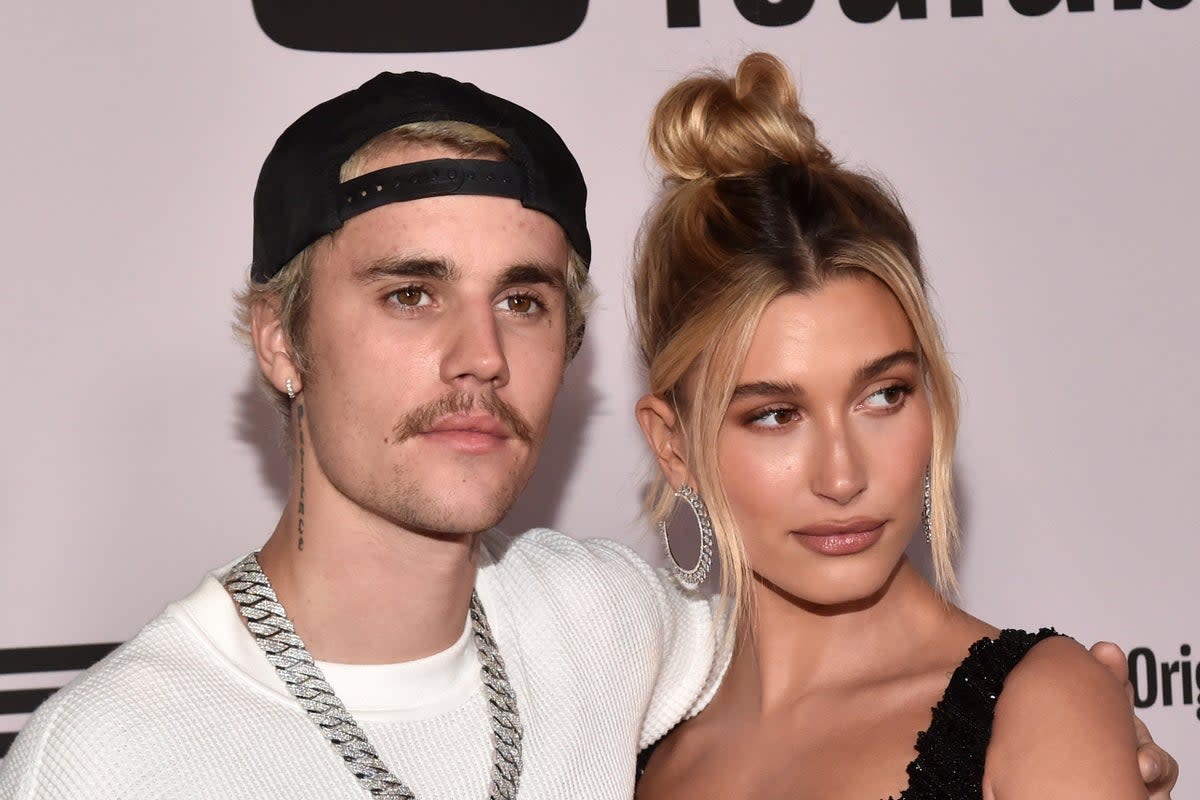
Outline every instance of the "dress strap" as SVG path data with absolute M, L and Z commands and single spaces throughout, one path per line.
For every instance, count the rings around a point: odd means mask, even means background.
M 918 755 L 908 766 L 909 785 L 897 800 L 981 800 L 986 752 L 990 741 L 995 707 L 1007 676 L 1035 644 L 1058 633 L 1052 629 L 1044 628 L 1035 633 L 1012 629 L 1003 630 L 995 639 L 984 638 L 971 645 L 968 655 L 955 671 L 940 702 L 933 710 L 929 728 L 918 735 L 915 747 Z

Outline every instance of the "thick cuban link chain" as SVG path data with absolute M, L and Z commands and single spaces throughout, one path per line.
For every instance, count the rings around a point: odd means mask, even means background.
M 389 800 L 416 800 L 414 793 L 386 767 L 364 733 L 331 688 L 290 621 L 253 552 L 235 565 L 223 582 L 261 649 L 289 690 L 365 790 L 373 797 Z M 522 766 L 522 728 L 518 714 L 516 700 L 478 595 L 472 591 L 469 616 L 491 719 L 493 752 L 489 800 L 512 800 L 516 797 Z

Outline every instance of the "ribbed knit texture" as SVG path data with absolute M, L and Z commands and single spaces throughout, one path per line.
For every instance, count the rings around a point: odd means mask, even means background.
M 683 593 L 621 545 L 601 540 L 582 542 L 552 531 L 538 530 L 513 538 L 487 533 L 477 587 L 514 687 L 525 732 L 520 798 L 631 798 L 637 751 L 707 703 L 719 678 L 709 602 Z M 367 797 L 325 739 L 280 685 L 266 683 L 242 669 L 190 620 L 187 603 L 222 603 L 236 617 L 233 603 L 202 588 L 188 600 L 170 607 L 129 642 L 47 701 L 29 722 L 0 766 L 0 798 L 292 798 L 296 800 Z M 491 761 L 490 728 L 480 685 L 460 702 L 421 718 L 351 709 L 385 762 L 420 798 L 466 800 L 485 797 Z

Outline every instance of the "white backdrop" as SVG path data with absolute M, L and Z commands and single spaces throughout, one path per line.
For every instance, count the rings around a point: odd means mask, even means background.
M 282 506 L 283 476 L 275 419 L 254 390 L 250 360 L 230 336 L 231 297 L 250 255 L 250 199 L 259 164 L 280 131 L 303 110 L 384 70 L 427 69 L 450 74 L 526 104 L 556 125 L 591 178 L 590 216 L 600 301 L 556 412 L 555 440 L 507 528 L 547 523 L 581 536 L 616 537 L 657 560 L 656 543 L 638 520 L 638 497 L 647 462 L 630 410 L 641 386 L 628 338 L 626 285 L 631 241 L 654 187 L 643 140 L 648 114 L 662 90 L 697 65 L 731 66 L 750 49 L 773 50 L 798 71 L 806 104 L 836 152 L 880 171 L 896 185 L 919 230 L 966 403 L 959 461 L 967 544 L 960 566 L 966 608 L 996 624 L 1027 627 L 1050 623 L 1086 642 L 1108 637 L 1154 661 L 1157 695 L 1142 714 L 1185 767 L 1177 799 L 1200 793 L 1200 655 L 1194 603 L 1200 528 L 1194 506 L 1200 463 L 1200 387 L 1195 330 L 1200 284 L 1194 244 L 1200 180 L 1200 3 L 1166 0 L 1123 11 L 1129 0 L 1096 0 L 1095 10 L 1023 16 L 1012 3 L 990 0 L 983 16 L 954 18 L 945 0 L 930 3 L 927 18 L 854 23 L 834 0 L 817 0 L 803 20 L 776 28 L 755 25 L 739 9 L 803 6 L 794 0 L 702 0 L 700 26 L 668 28 L 666 0 L 594 2 L 578 32 L 558 44 L 506 50 L 398 55 L 300 52 L 279 47 L 258 28 L 249 0 L 77 2 L 11 4 L 0 34 L 3 89 L 0 350 L 0 649 L 122 640 L 211 568 L 263 542 Z M 47 676 L 0 676 L 0 690 L 46 685 Z M 1168 705 L 1160 665 L 1179 661 Z M 25 717 L 0 714 L 0 732 L 17 730 Z

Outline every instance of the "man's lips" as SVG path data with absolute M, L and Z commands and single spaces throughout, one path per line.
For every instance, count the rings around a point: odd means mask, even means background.
M 827 555 L 850 555 L 865 550 L 874 544 L 881 537 L 886 520 L 862 517 L 843 521 L 832 521 L 815 524 L 792 532 L 804 546 L 816 552 Z
M 427 434 L 459 432 L 483 434 L 504 439 L 508 438 L 512 435 L 507 426 L 494 417 L 489 415 L 475 415 L 453 414 L 439 419 L 422 432 Z
M 447 447 L 452 450 L 466 455 L 482 455 L 498 451 L 503 448 L 512 435 L 508 427 L 494 417 L 487 415 L 456 415 L 442 417 L 420 433 L 418 437 Z

